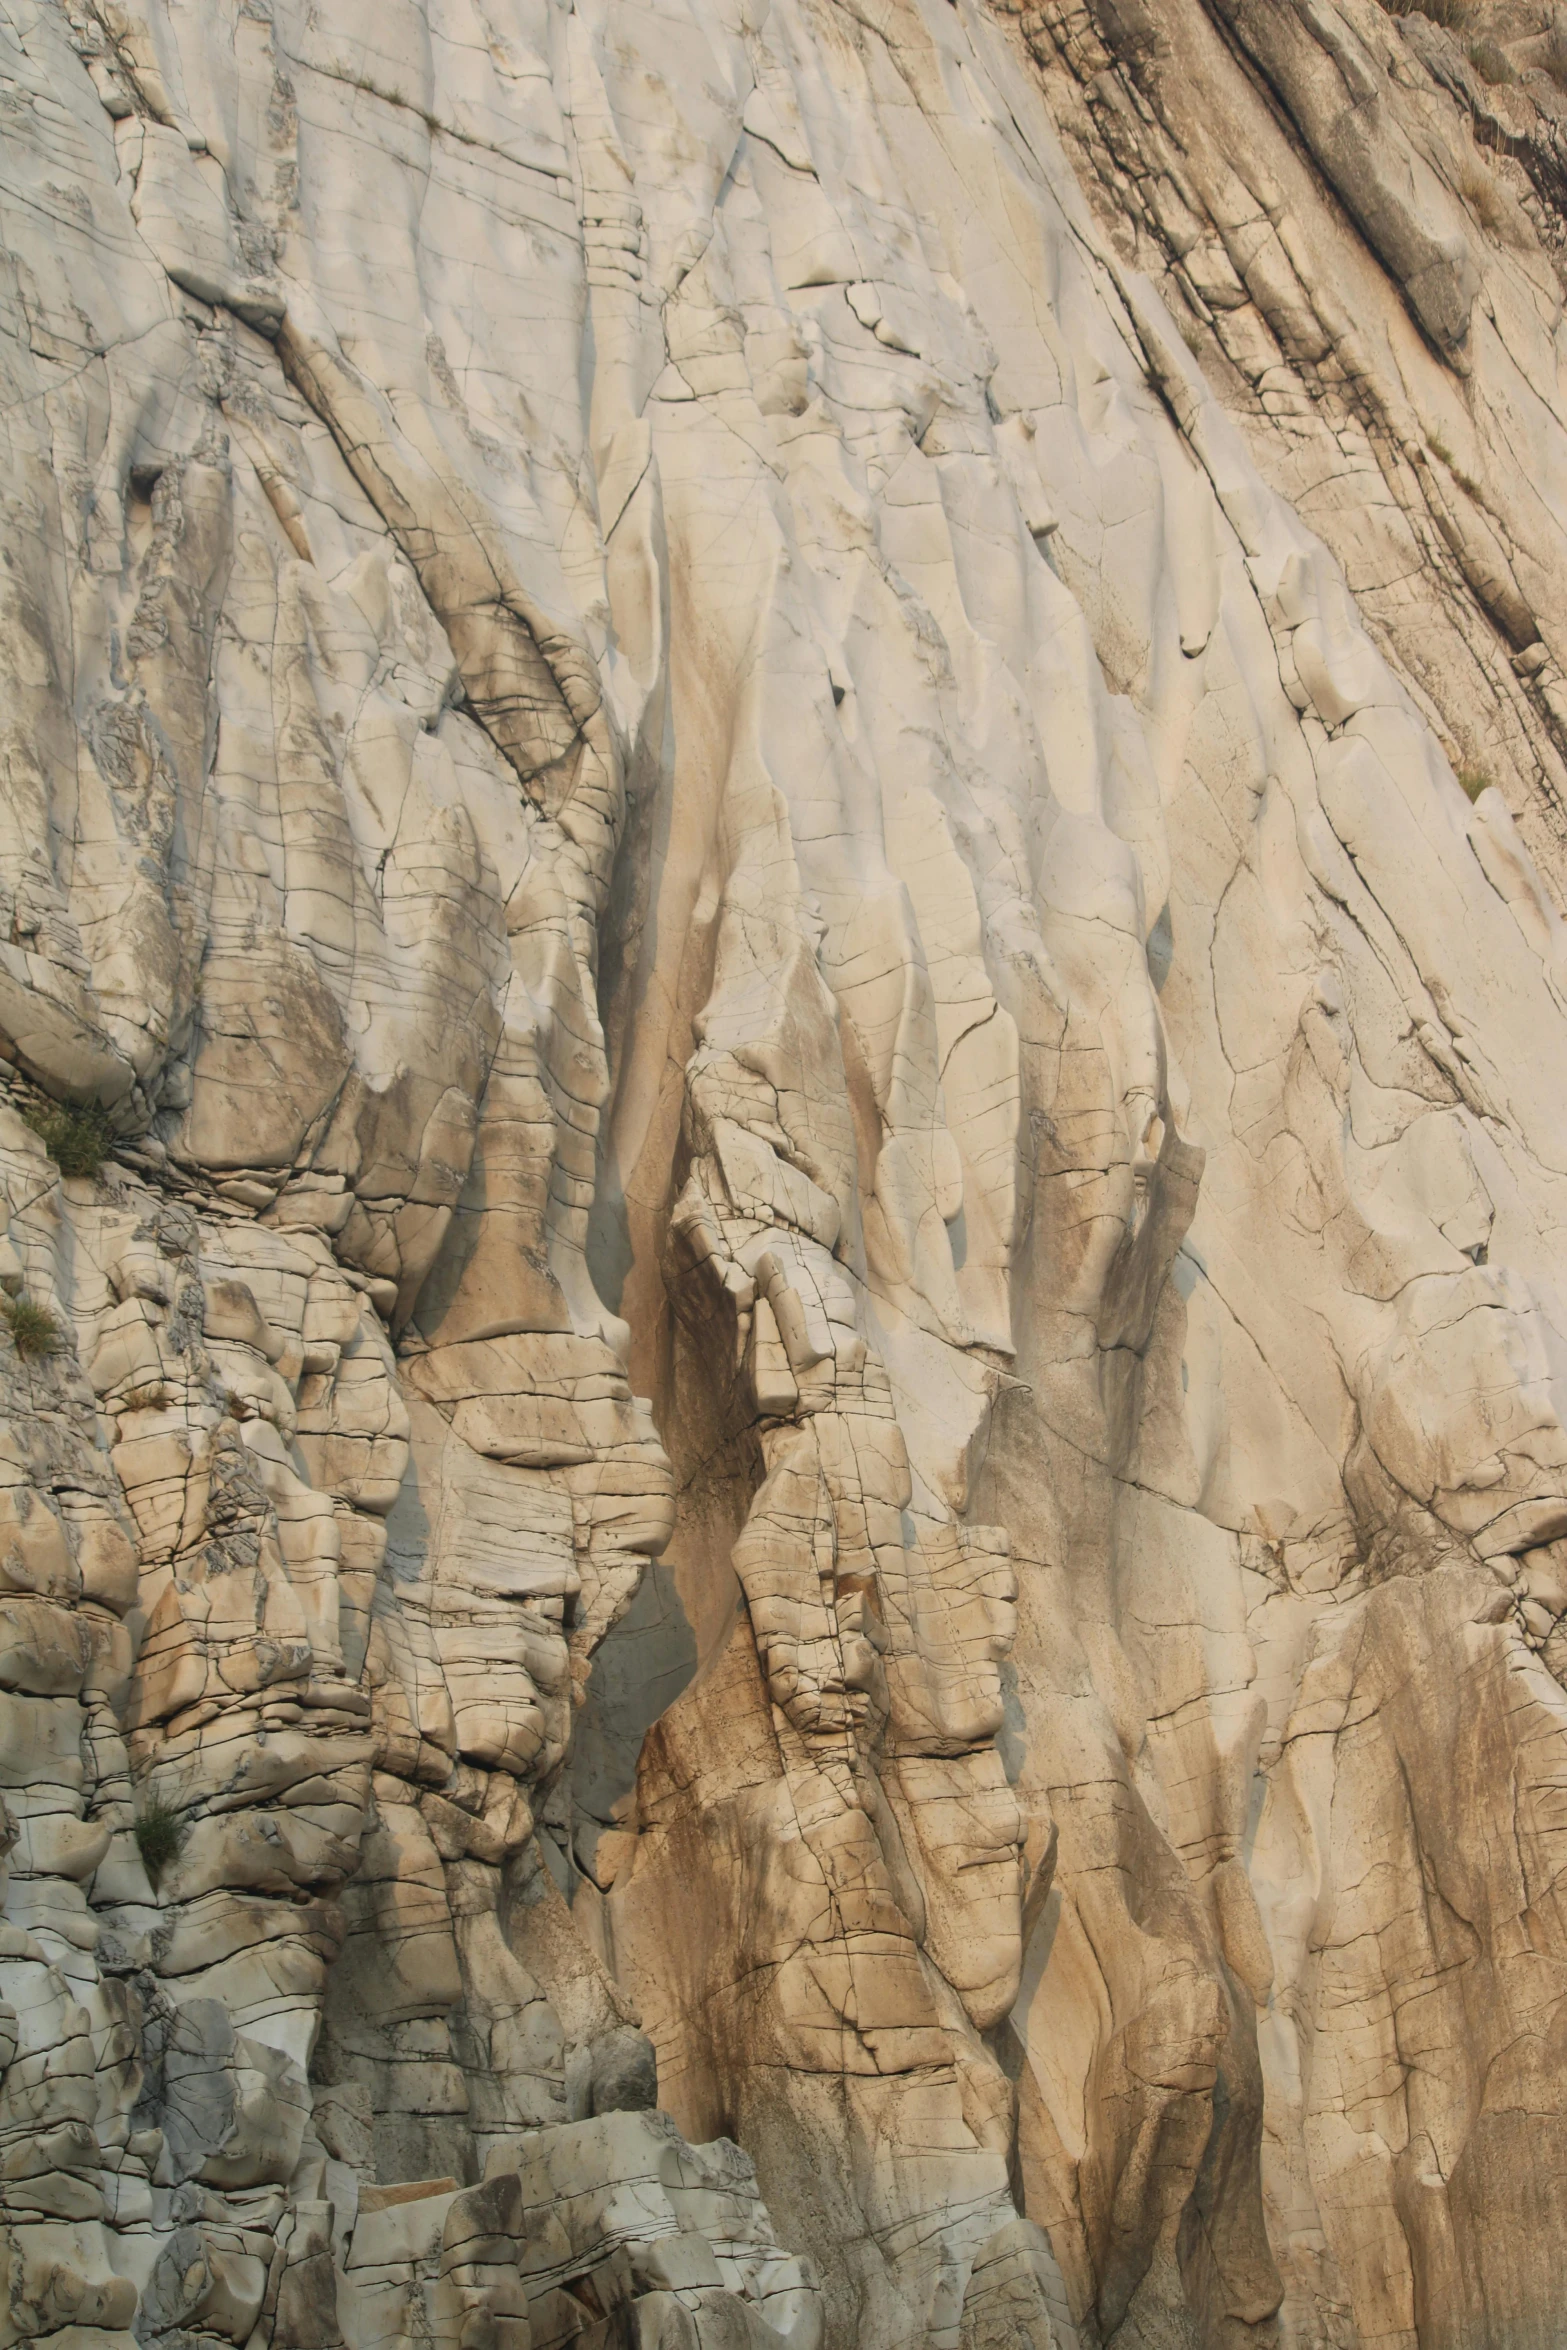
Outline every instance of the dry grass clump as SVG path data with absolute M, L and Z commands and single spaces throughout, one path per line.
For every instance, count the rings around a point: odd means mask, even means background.
M 1484 230 L 1513 249 L 1528 251 L 1534 243 L 1534 234 L 1526 213 L 1521 209 L 1502 176 L 1481 160 L 1478 150 L 1460 158 L 1455 185 Z
M 1505 53 L 1493 38 L 1486 36 L 1466 42 L 1466 55 L 1471 66 L 1484 82 L 1492 86 L 1514 82 L 1517 78 L 1516 72 Z
M 1396 17 L 1419 13 L 1437 25 L 1455 32 L 1463 32 L 1473 20 L 1475 0 L 1417 0 L 1395 0 L 1380 0 L 1386 12 Z
M 1465 156 L 1460 161 L 1457 178 L 1459 192 L 1470 206 L 1482 226 L 1493 233 L 1499 233 L 1509 223 L 1509 210 L 1504 193 L 1491 171 L 1476 157 Z

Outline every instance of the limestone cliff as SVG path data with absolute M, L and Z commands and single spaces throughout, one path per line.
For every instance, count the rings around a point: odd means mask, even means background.
M 1431 0 L 1442 20 L 1332 0 L 0 0 L 0 2222 L 4 2350 L 1561 2350 L 1567 2135 L 1567 25 L 1516 0 Z

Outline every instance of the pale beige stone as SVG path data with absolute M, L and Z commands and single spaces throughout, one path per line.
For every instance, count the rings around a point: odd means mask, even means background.
M 1486 0 L 1457 32 L 1359 0 L 853 9 L 441 0 L 213 12 L 166 0 L 26 8 L 2 26 L 7 271 L 0 280 L 0 2195 L 10 2340 L 89 2350 L 545 2350 L 602 2334 L 668 2350 L 1554 2344 L 1564 2192 L 1561 1784 L 1567 1765 L 1567 818 L 1560 27 Z M 60 1176 L 38 1132 L 49 1107 L 107 1119 L 99 1173 Z

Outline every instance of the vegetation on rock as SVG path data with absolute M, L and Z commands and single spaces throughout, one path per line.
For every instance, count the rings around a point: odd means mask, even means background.
M 61 1323 L 53 1311 L 22 1294 L 14 1297 L 0 1297 L 0 1313 L 8 1327 L 17 1353 L 23 1360 L 32 1361 L 45 1358 L 58 1348 L 62 1334 Z
M 48 1104 L 23 1111 L 24 1121 L 39 1137 L 64 1176 L 95 1177 L 110 1148 L 109 1126 L 102 1112 L 94 1108 L 83 1109 L 63 1104 Z
M 180 1812 L 161 1797 L 152 1796 L 145 1803 L 136 1818 L 134 1831 L 137 1848 L 149 1879 L 156 1890 L 162 1874 L 177 1857 L 186 1840 L 187 1828 Z

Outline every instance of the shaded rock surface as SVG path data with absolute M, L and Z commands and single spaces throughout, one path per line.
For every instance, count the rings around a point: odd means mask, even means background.
M 1366 0 L 891 0 L 333 0 L 5 0 L 0 7 L 0 2209 L 9 2343 L 111 2350 L 1557 2350 L 1567 2193 L 1567 478 L 1567 27 L 1518 3 L 1394 16 Z

